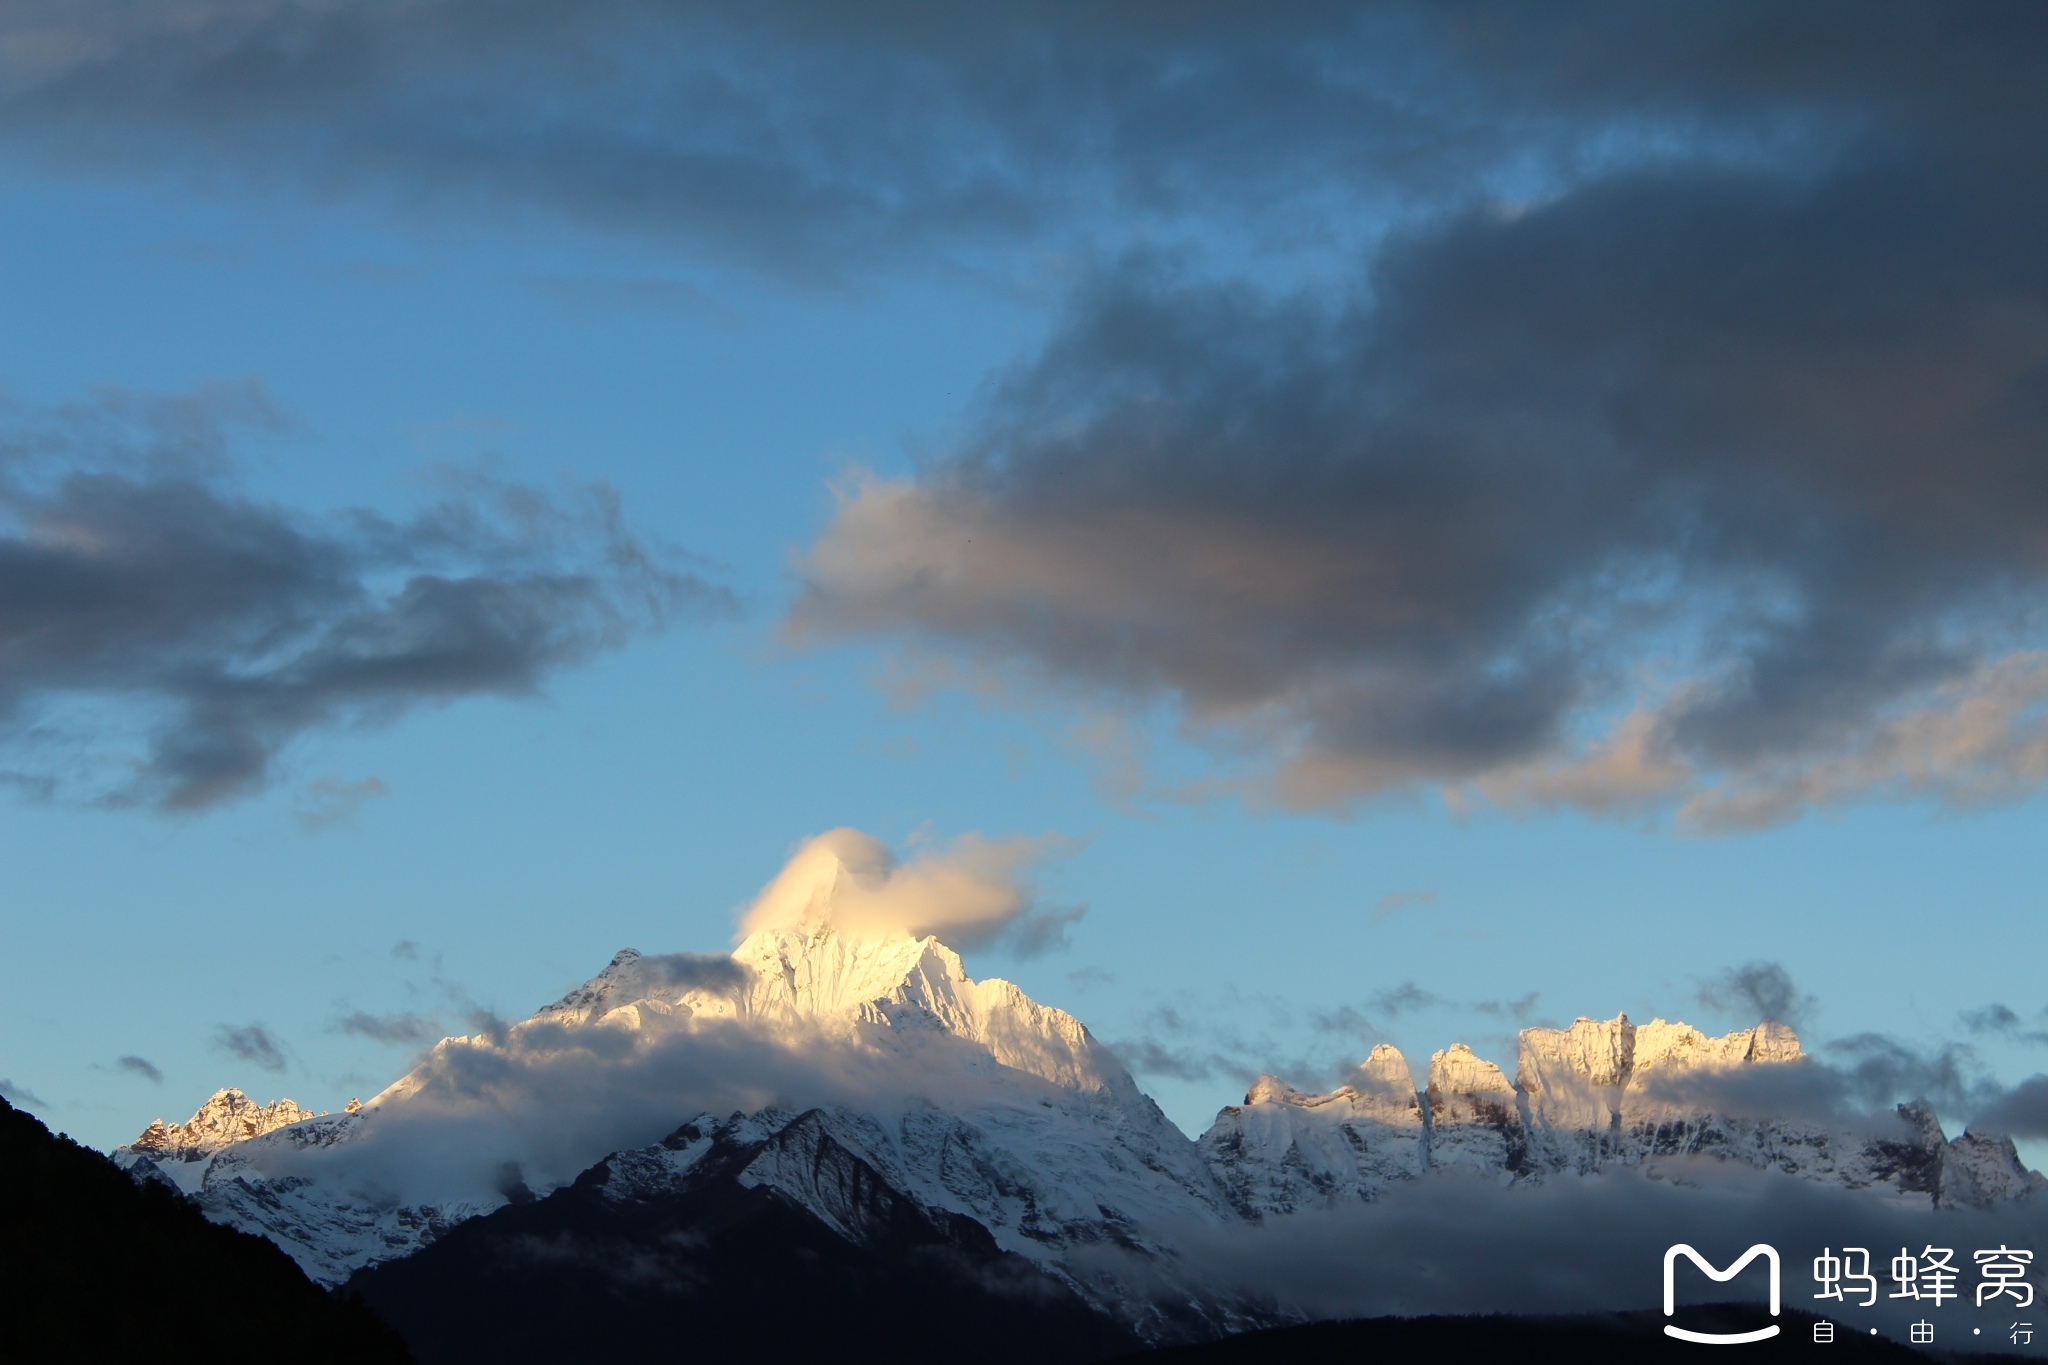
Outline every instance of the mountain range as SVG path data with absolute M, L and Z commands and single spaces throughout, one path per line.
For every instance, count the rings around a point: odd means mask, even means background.
M 1770 1171 L 1903 1206 L 1990 1208 L 2034 1199 L 2045 1183 L 2003 1138 L 1966 1133 L 1950 1141 L 1924 1105 L 1851 1120 L 1783 1105 L 1810 1064 L 1791 1029 L 1769 1022 L 1715 1038 L 1681 1023 L 1592 1020 L 1522 1031 L 1514 1079 L 1459 1044 L 1433 1054 L 1420 1083 L 1398 1050 L 1378 1046 L 1338 1089 L 1311 1094 L 1264 1075 L 1196 1141 L 1184 1136 L 1081 1022 L 998 979 L 975 980 L 936 936 L 836 923 L 822 894 L 808 914 L 753 930 L 729 957 L 621 952 L 595 977 L 523 1021 L 440 1042 L 382 1094 L 331 1115 L 221 1090 L 185 1124 L 154 1123 L 115 1158 L 139 1178 L 175 1187 L 217 1222 L 271 1239 L 319 1283 L 356 1290 L 403 1332 L 420 1359 L 560 1360 L 600 1316 L 617 1346 L 671 1342 L 678 1312 L 691 1312 L 693 1343 L 745 1347 L 799 1277 L 814 1311 L 777 1321 L 782 1336 L 861 1359 L 856 1322 L 944 1302 L 943 1326 L 977 1331 L 998 1359 L 1101 1358 L 1141 1344 L 1198 1340 L 1291 1320 L 1286 1305 L 1215 1275 L 1211 1248 L 1300 1216 L 1372 1204 L 1398 1188 L 1456 1179 L 1514 1190 L 1608 1171 L 1684 1181 L 1702 1165 Z

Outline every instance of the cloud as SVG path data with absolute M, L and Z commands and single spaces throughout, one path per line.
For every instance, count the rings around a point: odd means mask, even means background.
M 394 960 L 418 961 L 420 956 L 420 946 L 415 942 L 408 939 L 403 939 L 394 943 L 390 951 L 390 956 Z
M 1391 1017 L 1445 1003 L 1441 998 L 1420 988 L 1410 980 L 1396 987 L 1383 990 L 1368 998 L 1366 1005 L 1369 1012 Z
M 284 0 L 160 5 L 129 0 L 26 0 L 0 23 L 0 135 L 48 166 L 113 173 L 303 191 L 473 219 L 533 209 L 594 229 L 818 283 L 881 267 L 978 259 L 990 245 L 1039 253 L 1086 245 L 1092 236 L 1199 218 L 1249 219 L 1270 250 L 1342 233 L 1332 203 L 1371 210 L 1469 167 L 1529 163 L 1530 147 L 1504 145 L 1497 121 L 1467 106 L 1477 72 L 1447 69 L 1464 26 L 1400 6 L 1354 12 L 1307 4 L 1231 13 L 1017 4 L 967 23 L 942 4 L 898 4 L 881 11 L 799 3 L 650 5 L 624 0 L 569 6 L 461 0 L 406 6 L 311 6 Z M 1589 136 L 1551 120 L 1519 118 L 1560 156 Z M 1290 216 L 1315 205 L 1324 210 L 1315 229 Z M 663 291 L 694 303 L 694 289 L 680 281 Z
M 741 917 L 742 936 L 764 928 L 829 924 L 848 930 L 936 935 L 952 947 L 969 947 L 1006 940 L 1026 952 L 1047 950 L 1083 911 L 1039 907 L 1027 875 L 1032 866 L 1067 848 L 1065 841 L 1051 838 L 990 839 L 967 833 L 943 847 L 920 851 L 904 862 L 874 837 L 842 827 L 807 839 Z
M 1116 979 L 1114 973 L 1099 967 L 1088 966 L 1075 969 L 1067 973 L 1067 980 L 1076 990 L 1086 991 L 1094 987 L 1113 985 Z
M 657 1142 L 696 1115 L 752 1114 L 773 1105 L 792 1115 L 813 1106 L 845 1104 L 887 1123 L 891 1115 L 921 1108 L 925 1094 L 968 1109 L 986 1100 L 1037 1108 L 1039 1097 L 1061 1094 L 1052 1084 L 1010 1069 L 993 1075 L 979 1046 L 937 1031 L 891 1039 L 898 1051 L 875 1048 L 797 1019 L 772 1024 L 728 1018 L 644 1014 L 638 1027 L 494 1020 L 472 1035 L 437 1042 L 403 1081 L 366 1106 L 357 1138 L 323 1149 L 252 1148 L 247 1155 L 269 1177 L 308 1173 L 368 1200 L 496 1200 L 512 1164 L 537 1193 L 572 1179 L 607 1153 Z M 672 955 L 673 968 L 694 955 Z
M 1519 1024 L 1526 1025 L 1534 1019 L 1540 997 L 1538 992 L 1532 992 L 1518 1000 L 1508 1001 L 1487 1001 L 1475 1002 L 1470 1006 L 1476 1012 L 1494 1017 L 1509 1019 Z
M 1427 1180 L 1395 1183 L 1377 1203 L 1271 1220 L 1254 1229 L 1190 1231 L 1178 1241 L 1186 1261 L 1217 1287 L 1255 1296 L 1307 1319 L 1503 1312 L 1549 1314 L 1661 1308 L 1660 1262 L 1667 1246 L 1685 1241 L 1722 1266 L 1758 1241 L 1773 1245 L 1782 1258 L 1786 1303 L 1794 1303 L 1813 1260 L 1827 1246 L 2038 1246 L 2048 1221 L 2038 1205 L 2011 1205 L 1992 1213 L 1959 1209 L 1939 1213 L 1715 1160 L 1676 1158 L 1653 1180 L 1634 1170 L 1549 1179 L 1541 1185 L 1504 1189 L 1492 1181 L 1444 1175 Z M 1762 1298 L 1768 1282 L 1763 1274 L 1749 1274 L 1724 1287 L 1695 1274 L 1676 1282 L 1680 1304 Z M 1900 1341 L 1923 1305 L 1881 1303 L 1855 1318 L 1860 1331 L 1876 1326 Z
M 1945 1043 L 1928 1052 L 1883 1035 L 1866 1033 L 1828 1042 L 1826 1051 L 1839 1060 L 1831 1067 L 1842 1089 L 1855 1100 L 1873 1108 L 1908 1098 L 1926 1098 L 1941 1112 L 1971 1112 L 1999 1095 L 1999 1087 L 1981 1074 L 1974 1051 L 1965 1044 Z
M 1798 1028 L 1816 1004 L 1814 997 L 1798 993 L 1786 969 L 1781 964 L 1758 960 L 1727 970 L 1701 986 L 1698 995 L 1700 1002 L 1709 1008 L 1733 1013 L 1747 1020 L 1774 1021 Z
M 1164 1076 L 1187 1082 L 1222 1080 L 1234 1087 L 1246 1085 L 1261 1074 L 1300 1076 L 1332 1070 L 1300 1057 L 1283 1057 L 1272 1038 L 1246 1035 L 1231 1022 L 1229 1014 L 1205 1007 L 1193 1016 L 1169 1005 L 1152 1010 L 1145 1020 L 1148 1032 L 1109 1043 L 1109 1047 L 1132 1073 L 1139 1075 Z M 1331 1016 L 1317 1016 L 1319 1026 Z
M 1311 1016 L 1311 1025 L 1320 1032 L 1329 1033 L 1374 1035 L 1377 1031 L 1370 1021 L 1374 1019 L 1391 1020 L 1403 1014 L 1448 1004 L 1444 998 L 1421 988 L 1412 980 L 1381 990 L 1364 999 L 1363 1011 L 1348 1005 L 1332 1010 L 1315 1012 Z
M 6 1078 L 0 1078 L 0 1098 L 17 1107 L 47 1107 L 48 1102 L 26 1088 Z
M 2048 1043 L 2048 1030 L 2024 1028 L 2022 1018 L 2007 1006 L 1995 1002 L 1980 1009 L 1962 1012 L 1959 1017 L 1972 1035 L 1996 1035 L 2031 1043 Z
M 531 696 L 555 673 L 681 617 L 728 609 L 731 596 L 643 545 L 626 529 L 615 494 L 596 486 L 557 496 L 474 473 L 442 475 L 440 500 L 405 520 L 362 509 L 318 518 L 237 492 L 227 475 L 237 433 L 282 423 L 254 382 L 161 396 L 108 391 L 85 403 L 0 420 L 0 592 L 10 604 L 1 627 L 0 746 L 65 776 L 51 789 L 82 799 L 188 813 L 251 795 L 271 784 L 292 742 L 309 732 L 388 723 L 412 710 L 475 696 Z M 339 821 L 383 784 L 319 779 L 301 795 L 299 817 L 310 828 Z M 126 733 L 136 740 L 130 749 L 103 738 Z
M 1136 250 L 1076 288 L 1064 320 L 1035 356 L 1009 370 L 909 477 L 855 476 L 805 557 L 788 631 L 798 641 L 863 640 L 958 661 L 1080 706 L 1174 715 L 1261 799 L 1333 808 L 1416 787 L 1519 811 L 1568 806 L 1621 817 L 1671 812 L 1700 831 L 1749 829 L 1858 799 L 1918 797 L 1962 808 L 2026 796 L 2048 776 L 2048 479 L 2037 453 L 2048 443 L 2048 268 L 2033 245 L 2048 228 L 2048 191 L 2025 169 L 2048 148 L 2048 118 L 1999 116 L 1959 93 L 1967 70 L 2000 89 L 2038 67 L 2043 18 L 2002 10 L 1979 31 L 1939 37 L 1903 9 L 1866 31 L 1814 13 L 1800 20 L 1588 17 L 1548 34 L 1508 11 L 1481 7 L 1523 50 L 1482 45 L 1500 85 L 1564 118 L 1598 121 L 1626 107 L 1647 147 L 1658 108 L 1701 118 L 1653 154 L 1597 158 L 1513 204 L 1473 187 L 1402 223 L 1345 278 L 1290 288 L 1173 249 Z M 1551 83 L 1565 32 L 1617 61 L 1576 96 Z M 1661 95 L 1622 53 L 1622 32 L 1656 47 Z M 1784 54 L 1769 72 L 1726 55 L 1740 49 Z M 1959 66 L 1918 72 L 1930 42 Z M 1738 29 L 1764 47 L 1720 47 Z
M 444 1031 L 437 1019 L 409 1012 L 382 1014 L 356 1011 L 343 1016 L 334 1026 L 344 1034 L 389 1044 L 418 1045 L 434 1041 L 443 1036 Z
M 147 1059 L 137 1055 L 130 1054 L 118 1058 L 115 1064 L 118 1069 L 143 1078 L 160 1085 L 164 1079 L 162 1072 L 158 1067 Z
M 241 1026 L 223 1025 L 215 1032 L 214 1047 L 271 1073 L 281 1073 L 287 1069 L 288 1061 L 283 1045 L 269 1030 L 258 1022 Z
M 1270 262 L 1326 255 L 1382 233 L 1388 220 L 1483 198 L 1512 217 L 1578 179 L 1664 162 L 1771 164 L 1855 151 L 1896 127 L 2021 161 L 2032 133 L 2040 18 L 2022 6 L 1980 7 L 1964 25 L 1908 4 L 1874 15 L 1826 7 L 1579 8 L 1565 21 L 1499 0 L 1433 5 L 1088 8 L 1023 0 L 963 22 L 957 9 L 926 0 L 883 7 L 606 0 L 572 6 L 459 0 L 398 6 L 320 6 L 288 1 L 19 0 L 0 23 L 0 138 L 47 167 L 360 201 L 472 223 L 543 216 L 808 282 L 843 282 L 879 269 L 1077 258 L 1104 240 L 1213 238 Z
M 1999 1134 L 2017 1138 L 2048 1138 L 2048 1076 L 2036 1075 L 2022 1082 L 1987 1105 L 1973 1117 L 1970 1126 L 1974 1131 Z
M 1436 899 L 1435 892 L 1424 891 L 1420 892 L 1393 892 L 1382 897 L 1372 912 L 1371 922 L 1375 924 L 1385 923 L 1407 908 L 1415 906 L 1427 907 L 1433 905 Z
M 2002 1004 L 1994 1003 L 1979 1010 L 1964 1012 L 1960 1017 L 1972 1034 L 2011 1032 L 2020 1024 L 2019 1015 Z
M 1240 1083 L 1249 1075 L 1257 1074 L 1256 1068 L 1248 1069 L 1239 1059 L 1216 1052 L 1172 1044 L 1160 1039 L 1140 1036 L 1116 1041 L 1108 1045 L 1125 1067 L 1135 1075 L 1163 1076 L 1190 1082 L 1205 1081 L 1219 1077 Z
M 294 817 L 307 832 L 314 833 L 331 827 L 350 825 L 363 805 L 372 800 L 380 799 L 388 794 L 388 786 L 374 775 L 353 783 L 333 775 L 324 775 L 303 787 L 295 796 Z

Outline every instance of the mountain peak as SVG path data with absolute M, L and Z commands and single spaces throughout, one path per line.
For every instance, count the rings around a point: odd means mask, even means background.
M 130 1145 L 131 1149 L 153 1155 L 193 1160 L 234 1144 L 319 1115 L 302 1108 L 289 1098 L 281 1098 L 269 1105 L 259 1105 L 238 1088 L 220 1088 L 183 1124 L 167 1125 L 158 1117 Z

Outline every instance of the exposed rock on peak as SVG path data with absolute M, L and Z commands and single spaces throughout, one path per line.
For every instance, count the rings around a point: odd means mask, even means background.
M 1941 1206 L 1986 1209 L 2002 1204 L 2031 1199 L 2048 1188 L 2048 1177 L 2026 1168 L 2019 1158 L 2011 1137 L 1982 1135 L 1966 1130 L 1943 1150 L 1936 1201 Z
M 259 1105 L 238 1088 L 219 1089 L 184 1124 L 166 1125 L 161 1118 L 152 1122 L 129 1146 L 132 1150 L 161 1158 L 195 1161 L 229 1146 L 320 1115 L 300 1107 L 292 1100 L 284 1097 L 268 1105 Z

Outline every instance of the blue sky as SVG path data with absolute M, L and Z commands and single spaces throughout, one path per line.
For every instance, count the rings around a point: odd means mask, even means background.
M 1636 90 L 1592 111 L 1540 90 L 1480 140 L 1489 105 L 1431 112 L 1428 175 L 1349 104 L 1266 106 L 1257 150 L 1144 138 L 1144 110 L 1102 104 L 1071 128 L 993 99 L 957 127 L 1023 166 L 1001 211 L 914 212 L 940 156 L 857 92 L 774 85 L 836 49 L 891 71 L 891 33 L 748 33 L 734 69 L 845 141 L 815 148 L 839 180 L 876 184 L 882 223 L 832 217 L 715 230 L 654 208 L 604 210 L 517 170 L 520 120 L 485 100 L 475 148 L 440 104 L 497 61 L 533 60 L 567 126 L 689 144 L 659 81 L 601 92 L 457 24 L 405 67 L 267 111 L 259 83 L 225 114 L 93 92 L 91 60 L 49 75 L 25 45 L 0 120 L 0 394 L 8 438 L 73 432 L 64 468 L 112 467 L 93 422 L 181 394 L 228 424 L 225 449 L 194 477 L 303 523 L 359 506 L 400 516 L 430 500 L 435 469 L 485 470 L 568 501 L 588 483 L 615 489 L 630 528 L 678 571 L 717 586 L 720 608 L 681 613 L 542 669 L 532 690 L 404 695 L 383 711 L 346 711 L 291 729 L 260 781 L 174 810 L 106 794 L 163 712 L 163 683 L 104 678 L 36 687 L 10 718 L 8 767 L 55 780 L 0 807 L 0 1076 L 54 1126 L 110 1146 L 223 1084 L 320 1108 L 369 1094 L 400 1074 L 414 1045 L 340 1027 L 358 1015 L 524 1014 L 593 972 L 619 947 L 706 951 L 802 838 L 836 825 L 902 846 L 969 832 L 1070 837 L 1036 873 L 1047 904 L 1085 908 L 1063 948 L 1023 959 L 990 948 L 971 965 L 1158 1061 L 1141 1080 L 1191 1132 L 1256 1071 L 1320 1088 L 1377 1040 L 1427 1054 L 1464 1039 L 1512 1070 L 1512 1032 L 1580 1014 L 1749 1025 L 1724 977 L 1746 964 L 1782 968 L 1808 1044 L 1883 1034 L 1918 1066 L 1963 1043 L 1967 1075 L 2007 1086 L 2042 1069 L 2040 696 L 2025 690 L 1965 772 L 1899 753 L 1883 726 L 1962 714 L 2008 696 L 1986 670 L 2041 643 L 2038 552 L 1984 566 L 1929 531 L 1920 581 L 1963 583 L 1952 596 L 1844 589 L 1779 522 L 1711 482 L 1672 567 L 1618 531 L 1612 559 L 1493 638 L 1478 663 L 1332 623 L 1357 601 L 1475 575 L 1484 501 L 1454 499 L 1424 547 L 1355 595 L 1205 615 L 1230 589 L 1200 554 L 1206 526 L 1222 545 L 1350 544 L 1255 480 L 1208 507 L 1174 469 L 1233 470 L 1262 458 L 1239 436 L 1340 362 L 1383 375 L 1392 363 L 1354 335 L 1399 331 L 1419 348 L 1455 300 L 1430 271 L 1432 249 L 1539 217 L 1574 242 L 1614 197 L 1693 176 L 1706 194 L 1753 163 L 1822 184 L 1868 151 L 1869 128 L 1926 131 L 1881 62 L 1690 121 Z M 1881 299 L 1905 341 L 1877 357 L 1823 334 L 1841 295 L 1754 329 L 1755 354 L 1861 384 L 1984 364 L 2031 393 L 2040 364 L 2032 279 L 1938 280 Z M 942 600 L 875 567 L 845 508 L 862 471 L 923 501 L 928 521 L 882 518 L 887 551 L 936 523 L 996 539 L 1014 569 L 962 577 Z M 1445 719 L 1414 696 L 1496 684 L 1540 700 L 1560 650 L 1524 644 L 1530 623 L 1576 611 L 1587 626 L 1560 690 L 1579 699 L 1499 740 L 1478 712 Z M 1766 710 L 1686 700 L 1708 665 L 1742 655 L 1757 678 L 1779 657 L 1755 641 L 1795 636 L 1817 699 Z M 1087 537 L 1098 506 L 1160 509 L 1173 549 L 1124 581 Z M 2024 317 L 1989 362 L 1976 334 L 1944 328 L 1939 306 L 2008 283 Z M 1702 409 L 1676 381 L 1634 393 L 1629 437 L 1654 453 Z M 1639 767 L 1600 766 L 1632 707 L 1668 737 Z M 1482 409 L 1513 362 L 1485 349 L 1483 379 L 1405 374 L 1414 389 L 1464 383 Z M 1659 275 L 1551 275 L 1564 334 L 1594 282 Z M 1932 457 L 1843 447 L 1904 489 Z M 1764 803 L 1759 818 L 1688 817 L 1703 789 Z M 1928 650 L 1841 624 L 1913 612 Z M 1300 366 L 1233 407 L 1215 377 Z M 903 37 L 916 60 L 971 68 L 987 54 Z M 223 1029 L 261 1025 L 281 1058 L 234 1056 Z M 1765 466 L 1784 455 L 1775 428 L 1721 438 Z M 1420 100 L 1381 65 L 1335 85 Z M 1139 57 L 1230 35 L 1122 35 Z M 358 151 L 366 126 L 450 160 Z M 1165 416 L 1142 439 L 1118 424 L 1131 391 Z M 2039 467 L 2038 424 L 1985 440 Z M 1291 786 L 1275 764 L 1319 763 L 1336 788 Z M 1522 88 L 1484 62 L 1444 88 Z M 1533 407 L 1486 439 L 1578 419 Z M 1355 539 L 1393 535 L 1360 503 Z M 820 569 L 816 547 L 839 544 L 852 568 Z M 270 414 L 252 430 L 226 418 L 237 402 Z M 2006 1005 L 2022 1022 L 1996 1027 L 1980 1011 Z

